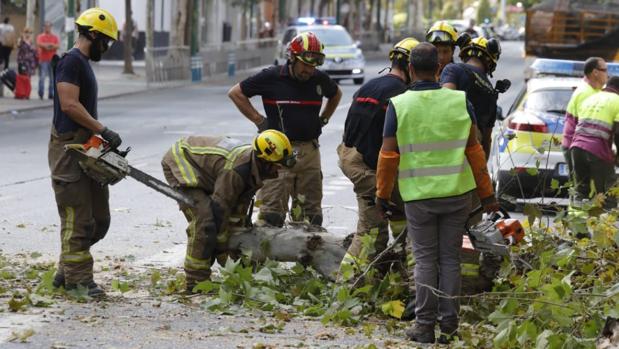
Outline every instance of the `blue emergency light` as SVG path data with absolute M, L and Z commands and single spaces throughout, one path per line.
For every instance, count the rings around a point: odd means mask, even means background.
M 584 61 L 561 60 L 553 59 L 536 59 L 530 67 L 532 75 L 531 77 L 542 75 L 566 76 L 573 77 L 580 77 L 584 76 Z M 609 76 L 614 76 L 619 75 L 619 63 L 607 63 Z

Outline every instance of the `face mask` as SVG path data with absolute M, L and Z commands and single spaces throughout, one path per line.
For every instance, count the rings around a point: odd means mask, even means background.
M 91 44 L 89 52 L 90 60 L 97 62 L 101 60 L 103 54 L 107 51 L 109 44 L 109 40 L 108 40 L 97 35 L 95 39 L 91 40 L 92 44 Z

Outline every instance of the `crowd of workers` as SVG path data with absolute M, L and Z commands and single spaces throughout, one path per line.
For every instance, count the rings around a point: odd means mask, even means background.
M 460 251 L 465 223 L 472 210 L 481 205 L 487 213 L 499 209 L 486 165 L 492 127 L 496 121 L 497 95 L 509 88 L 509 81 L 501 80 L 493 87 L 489 79 L 497 64 L 501 51 L 498 40 L 459 35 L 447 22 L 438 22 L 427 32 L 426 43 L 409 37 L 397 43 L 389 53 L 390 72 L 365 83 L 355 94 L 346 119 L 342 143 L 338 146 L 339 166 L 353 184 L 359 207 L 357 231 L 342 263 L 354 261 L 361 250 L 361 237 L 377 227 L 376 252 L 386 249 L 390 222 L 395 233 L 402 232 L 405 225 L 415 259 L 415 325 L 405 333 L 412 340 L 425 343 L 435 342 L 435 325 L 440 326 L 439 342 L 447 343 L 457 334 L 459 305 L 456 297 L 460 292 Z M 169 184 L 193 199 L 193 207 L 181 203 L 180 208 L 187 220 L 187 249 L 184 264 L 188 292 L 192 292 L 196 284 L 209 278 L 219 244 L 226 241 L 226 227 L 234 216 L 243 220 L 255 194 L 261 224 L 283 227 L 289 211 L 289 201 L 301 208 L 300 214 L 291 215 L 291 220 L 304 221 L 318 229 L 322 224 L 322 179 L 319 142 L 322 127 L 328 123 L 342 96 L 340 88 L 329 76 L 317 69 L 324 61 L 323 45 L 312 32 L 300 34 L 289 43 L 287 64 L 268 68 L 232 87 L 227 94 L 242 114 L 256 125 L 259 133 L 250 145 L 227 137 L 186 137 L 175 143 L 162 159 L 163 173 Z M 116 22 L 110 13 L 100 8 L 93 8 L 83 12 L 76 21 L 79 36 L 74 47 L 61 58 L 55 68 L 54 116 L 49 149 L 49 163 L 52 174 L 52 183 L 61 220 L 61 255 L 53 285 L 67 289 L 86 287 L 92 297 L 105 293 L 93 280 L 93 259 L 89 248 L 106 235 L 110 222 L 107 187 L 100 185 L 81 170 L 77 161 L 64 153 L 63 146 L 70 143 L 83 143 L 94 134 L 99 134 L 113 149 L 121 144 L 121 137 L 98 121 L 96 79 L 88 61 L 98 61 L 117 35 Z M 569 117 L 579 122 L 572 127 L 574 136 L 564 139 L 564 145 L 571 146 L 574 164 L 586 161 L 594 167 L 587 154 L 574 150 L 592 144 L 583 138 L 607 133 L 618 110 L 599 111 L 600 104 L 619 108 L 612 79 L 606 91 L 586 100 L 580 94 L 591 94 L 605 83 L 594 71 L 604 71 L 604 61 L 586 67 L 588 85 L 576 91 Z M 248 99 L 260 94 L 266 115 L 262 115 Z M 456 46 L 460 47 L 461 64 L 452 61 Z M 447 297 L 438 297 L 433 289 L 437 289 Z

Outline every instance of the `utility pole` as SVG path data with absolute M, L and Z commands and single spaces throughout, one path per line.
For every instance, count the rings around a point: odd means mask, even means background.
M 65 30 L 67 31 L 67 51 L 74 45 L 74 33 L 75 29 L 74 26 L 76 13 L 75 12 L 75 0 L 67 0 L 67 14 Z
M 153 57 L 154 37 L 155 7 L 154 0 L 146 0 L 146 21 L 145 36 L 146 44 L 145 53 L 146 77 L 146 81 L 149 82 L 154 80 L 154 66 Z
M 199 8 L 200 9 L 200 0 L 192 0 L 191 23 L 190 21 L 191 29 L 190 52 L 192 56 L 196 55 L 199 50 L 198 35 L 200 18 Z

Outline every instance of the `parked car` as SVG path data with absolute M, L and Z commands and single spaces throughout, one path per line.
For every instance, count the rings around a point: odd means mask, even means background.
M 536 59 L 527 73 L 528 79 L 504 119 L 500 116 L 493 139 L 493 149 L 488 163 L 497 195 L 505 200 L 520 202 L 533 198 L 546 197 L 560 205 L 566 205 L 568 200 L 561 200 L 568 196 L 567 189 L 561 188 L 569 179 L 569 172 L 561 148 L 561 143 L 567 105 L 573 92 L 582 80 L 584 62 L 546 59 Z M 608 63 L 608 75 L 619 75 L 619 63 Z
M 287 58 L 286 53 L 288 44 L 294 37 L 300 33 L 310 31 L 316 34 L 324 46 L 325 58 L 325 63 L 318 68 L 325 72 L 337 82 L 344 79 L 352 79 L 355 84 L 359 85 L 363 83 L 365 78 L 365 59 L 362 50 L 358 47 L 359 43 L 354 41 L 345 28 L 339 25 L 330 25 L 328 20 L 323 20 L 322 24 L 317 25 L 313 24 L 294 25 L 286 28 L 278 47 L 275 60 L 275 64 L 284 64 Z

